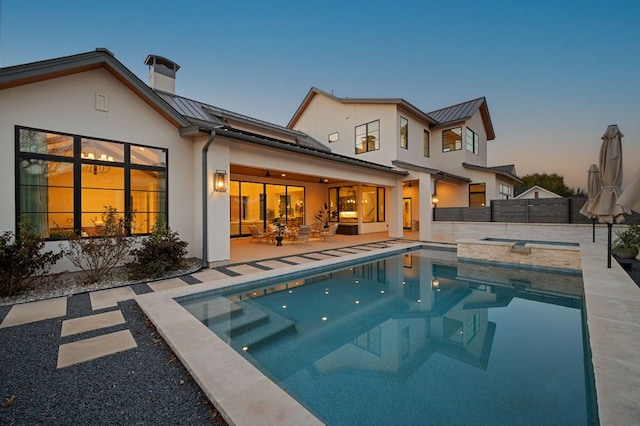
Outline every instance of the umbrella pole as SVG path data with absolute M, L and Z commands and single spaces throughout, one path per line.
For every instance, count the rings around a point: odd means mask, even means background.
M 595 242 L 595 228 L 596 218 L 592 218 L 592 242 Z
M 607 246 L 608 248 L 607 267 L 611 269 L 611 255 L 612 255 L 611 251 L 612 229 L 612 225 L 611 223 L 607 223 L 608 231 L 608 242 Z

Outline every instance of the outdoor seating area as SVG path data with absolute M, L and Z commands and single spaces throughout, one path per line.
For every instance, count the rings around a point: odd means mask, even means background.
M 311 225 L 297 225 L 293 223 L 289 223 L 279 226 L 275 223 L 267 224 L 267 230 L 261 229 L 256 225 L 249 226 L 249 230 L 251 234 L 250 243 L 257 243 L 276 244 L 279 236 L 282 243 L 287 242 L 293 244 L 309 243 L 315 241 L 336 241 L 336 232 L 338 229 L 338 223 L 333 223 L 325 228 L 322 223 L 315 223 Z

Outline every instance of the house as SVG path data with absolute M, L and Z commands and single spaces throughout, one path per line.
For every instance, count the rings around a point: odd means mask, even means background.
M 98 235 L 105 205 L 131 220 L 130 235 L 146 235 L 161 218 L 189 244 L 189 256 L 203 258 L 203 265 L 230 259 L 230 238 L 250 235 L 250 225 L 264 228 L 276 218 L 298 224 L 313 224 L 317 211 L 328 203 L 330 220 L 340 222 L 339 232 L 357 234 L 386 231 L 390 237 L 402 237 L 405 228 L 421 221 L 420 236 L 429 241 L 431 195 L 439 197 L 438 205 L 473 205 L 511 193 L 511 183 L 516 179 L 515 170 L 486 167 L 486 142 L 495 136 L 484 98 L 425 114 L 404 100 L 342 100 L 312 88 L 288 126 L 280 126 L 175 94 L 179 65 L 161 56 L 149 55 L 144 62 L 149 68 L 149 83 L 142 81 L 103 47 L 93 51 L 0 69 L 0 136 L 11 154 L 1 157 L 0 177 L 5 184 L 0 190 L 0 230 L 17 230 L 18 219 L 27 215 L 52 249 L 58 249 L 66 232 Z M 71 265 L 60 262 L 57 269 L 72 269 Z
M 371 98 L 341 98 L 312 87 L 288 124 L 288 128 L 304 132 L 319 141 L 323 141 L 336 153 L 396 168 L 408 172 L 403 181 L 403 228 L 416 228 L 416 221 L 420 223 L 420 239 L 429 240 L 432 207 L 462 207 L 485 206 L 490 199 L 512 199 L 514 182 L 519 182 L 514 165 L 487 167 L 488 141 L 493 140 L 495 135 L 486 99 L 480 98 L 426 113 L 403 99 Z M 338 200 L 344 191 L 339 190 Z
M 263 227 L 276 217 L 299 223 L 313 223 L 316 212 L 323 206 L 332 187 L 350 185 L 368 192 L 379 207 L 376 217 L 383 217 L 391 235 L 401 237 L 402 231 L 399 215 L 402 181 L 408 173 L 393 167 L 334 153 L 322 143 L 303 133 L 179 96 L 174 91 L 179 66 L 166 58 L 150 54 L 145 61 L 150 71 L 149 85 L 140 80 L 106 49 L 100 48 L 94 51 L 0 69 L 0 136 L 9 155 L 2 156 L 0 197 L 5 201 L 0 207 L 0 229 L 16 231 L 19 217 L 28 216 L 43 237 L 48 239 L 47 248 L 57 250 L 64 232 L 75 231 L 88 236 L 97 235 L 105 206 L 110 206 L 131 219 L 131 235 L 145 235 L 161 217 L 189 244 L 189 255 L 201 257 L 205 263 L 229 260 L 231 237 L 249 235 L 249 226 L 256 224 Z M 60 262 L 57 269 L 72 269 L 72 265 Z
M 550 198 L 562 198 L 561 196 L 551 191 L 536 185 L 523 191 L 513 198 L 516 199 L 529 199 Z

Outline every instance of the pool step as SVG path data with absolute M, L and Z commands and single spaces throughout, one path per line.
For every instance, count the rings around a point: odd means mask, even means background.
M 295 323 L 287 318 L 251 303 L 245 302 L 238 302 L 237 304 L 241 309 L 241 313 L 230 318 L 223 319 L 214 323 L 209 323 L 209 328 L 219 335 L 225 334 L 231 337 L 231 342 L 232 346 L 239 348 L 245 347 L 254 348 L 287 334 L 295 332 Z
M 212 324 L 232 318 L 242 313 L 243 309 L 236 303 L 231 302 L 226 298 L 220 296 L 213 298 L 205 298 L 184 303 L 183 307 L 203 323 L 208 326 Z

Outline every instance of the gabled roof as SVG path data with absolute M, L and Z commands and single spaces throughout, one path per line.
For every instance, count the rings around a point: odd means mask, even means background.
M 102 68 L 109 72 L 176 127 L 185 127 L 191 124 L 188 120 L 171 107 L 147 85 L 115 58 L 109 50 L 98 47 L 95 51 L 14 66 L 0 69 L 0 90 L 38 82 Z
M 563 197 L 551 191 L 541 187 L 537 185 L 534 186 L 525 190 L 513 198 L 515 199 L 519 199 L 524 198 L 529 194 L 533 192 L 541 192 L 547 195 L 546 196 L 542 198 L 561 198 Z
M 464 168 L 497 174 L 507 178 L 515 182 L 522 182 L 520 178 L 515 175 L 515 166 L 513 165 L 498 166 L 492 167 L 485 167 L 471 164 L 465 162 L 461 163 Z
M 481 115 L 487 134 L 487 140 L 491 140 L 495 139 L 495 134 L 489 113 L 486 98 L 483 97 L 465 102 L 427 113 L 436 121 L 438 125 L 445 125 L 466 120 L 472 117 L 476 111 L 480 110 Z
M 292 130 L 288 128 L 234 112 L 201 102 L 172 94 L 155 90 L 164 100 L 181 114 L 193 120 L 197 123 L 204 125 L 209 124 L 212 128 L 222 125 L 229 125 L 229 120 L 242 123 L 252 127 L 274 132 L 293 137 L 295 140 L 296 144 L 322 151 L 330 152 L 331 150 L 321 143 L 303 132 Z
M 344 104 L 388 104 L 400 106 L 429 123 L 436 124 L 437 122 L 424 112 L 405 100 L 400 98 L 340 98 L 319 89 L 312 87 L 307 94 L 287 125 L 288 128 L 292 129 L 295 125 L 313 98 L 319 94 Z
M 491 140 L 495 139 L 495 134 L 491 120 L 486 100 L 484 97 L 479 98 L 441 109 L 427 113 L 424 112 L 402 98 L 340 98 L 312 86 L 309 91 L 287 125 L 288 128 L 293 128 L 314 97 L 319 94 L 344 104 L 393 104 L 405 109 L 433 125 L 440 126 L 463 121 L 471 117 L 479 110 L 487 133 L 487 140 Z

